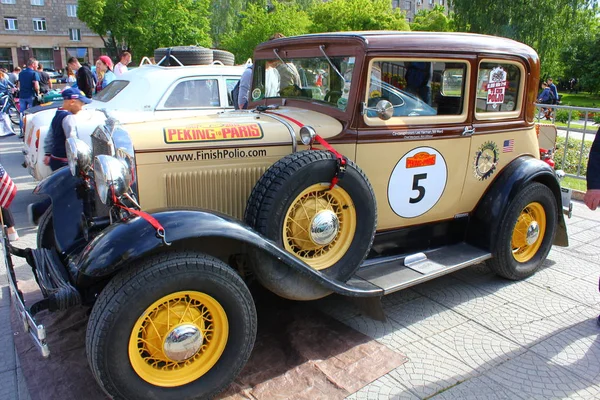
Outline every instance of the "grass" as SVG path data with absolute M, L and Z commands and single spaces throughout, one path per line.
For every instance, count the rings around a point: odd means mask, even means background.
M 572 189 L 584 192 L 587 190 L 586 180 L 584 179 L 580 179 L 566 176 L 561 182 L 561 186 Z
M 566 93 L 562 94 L 561 101 L 561 105 L 565 105 L 577 107 L 583 107 L 600 108 L 600 96 L 581 92 L 577 94 L 572 94 Z
M 540 119 L 539 121 L 535 121 L 536 123 L 545 124 L 553 124 L 558 127 L 565 127 L 565 129 L 568 125 L 569 124 L 557 121 L 554 122 L 550 120 Z M 594 133 L 597 131 L 598 127 L 593 121 L 588 121 L 586 128 L 586 133 Z M 582 125 L 571 123 L 570 128 L 572 128 L 583 129 L 583 125 Z

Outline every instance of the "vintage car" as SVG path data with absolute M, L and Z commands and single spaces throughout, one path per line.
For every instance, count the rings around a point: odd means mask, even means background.
M 249 109 L 211 115 L 123 124 L 111 118 L 93 131 L 91 148 L 79 139 L 67 139 L 69 165 L 41 182 L 34 192 L 51 197 L 52 205 L 38 223 L 38 249 L 18 249 L 6 243 L 10 271 L 12 255 L 28 258 L 46 300 L 25 307 L 12 274 L 14 300 L 42 353 L 49 354 L 43 327 L 36 324 L 34 314 L 41 309 L 63 310 L 77 303 L 92 306 L 86 337 L 88 363 L 101 388 L 112 398 L 209 398 L 225 388 L 241 370 L 251 353 L 257 329 L 257 313 L 245 280 L 254 280 L 281 297 L 308 301 L 336 293 L 363 300 L 370 315 L 381 317 L 380 297 L 484 261 L 501 277 L 515 280 L 530 276 L 542 265 L 553 245 L 568 246 L 560 186 L 554 170 L 541 159 L 534 116 L 540 66 L 536 52 L 526 45 L 504 38 L 460 33 L 346 32 L 280 38 L 256 47 Z
M 146 64 L 120 77 L 95 96 L 91 104 L 86 106 L 76 117 L 78 121 L 78 136 L 91 146 L 90 136 L 97 125 L 105 121 L 106 115 L 97 109 L 109 110 L 122 124 L 143 122 L 159 119 L 181 118 L 193 115 L 212 114 L 219 111 L 233 108 L 231 97 L 231 91 L 239 79 L 245 67 L 241 66 L 207 65 L 168 67 Z M 51 174 L 51 169 L 43 163 L 44 154 L 42 147 L 57 106 L 55 103 L 48 109 L 24 115 L 24 164 L 34 178 L 40 180 Z

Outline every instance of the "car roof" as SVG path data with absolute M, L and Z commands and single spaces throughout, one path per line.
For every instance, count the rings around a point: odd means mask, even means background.
M 215 75 L 228 75 L 239 76 L 245 70 L 245 65 L 235 66 L 228 66 L 211 64 L 210 65 L 177 66 L 169 67 L 156 65 L 146 64 L 131 70 L 126 74 L 119 77 L 124 80 L 129 80 L 135 76 L 137 80 L 140 77 L 151 79 L 157 76 L 172 81 L 183 77 L 192 76 Z
M 360 43 L 366 52 L 373 51 L 385 51 L 430 52 L 455 54 L 460 52 L 517 55 L 534 62 L 538 60 L 537 53 L 531 47 L 511 39 L 501 37 L 470 33 L 452 32 L 423 32 L 393 31 L 360 31 L 354 32 L 321 33 L 304 35 L 276 39 L 262 43 L 255 49 L 258 51 L 286 45 L 294 46 L 301 42 L 305 44 L 312 42 L 327 41 L 338 42 L 342 45 L 351 41 Z

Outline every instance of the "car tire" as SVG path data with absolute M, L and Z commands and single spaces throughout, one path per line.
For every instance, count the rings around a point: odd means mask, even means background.
M 193 65 L 205 65 L 213 63 L 213 50 L 197 46 L 176 46 L 171 48 L 171 55 L 178 59 L 184 66 Z M 154 51 L 154 57 L 157 63 L 158 62 L 167 55 L 169 48 L 159 48 Z M 169 60 L 170 66 L 180 66 L 177 62 L 173 60 Z
M 40 216 L 38 223 L 38 229 L 36 235 L 37 248 L 43 248 L 50 249 L 55 247 L 55 243 L 53 223 L 52 206 L 51 204 L 46 211 Z
M 353 275 L 369 252 L 375 234 L 377 215 L 375 196 L 371 185 L 364 173 L 351 161 L 347 163 L 345 175 L 331 191 L 329 187 L 336 170 L 337 161 L 333 152 L 308 150 L 288 155 L 269 168 L 255 186 L 248 201 L 244 220 L 260 233 L 322 273 L 336 280 L 345 281 Z M 315 234 L 310 234 L 310 226 L 315 222 L 315 216 L 324 211 L 335 215 L 339 223 L 339 228 L 328 244 L 322 245 L 315 242 Z M 327 242 L 322 237 L 316 241 Z
M 488 266 L 498 275 L 511 280 L 519 280 L 532 275 L 541 267 L 551 248 L 554 238 L 558 217 L 558 207 L 553 193 L 547 186 L 540 183 L 534 182 L 519 191 L 510 204 L 502 219 L 499 231 L 492 252 L 493 258 L 487 261 Z
M 88 361 L 94 376 L 102 388 L 111 398 L 126 399 L 159 399 L 211 398 L 228 386 L 238 374 L 247 361 L 253 348 L 257 327 L 257 315 L 252 296 L 240 276 L 222 261 L 201 253 L 179 251 L 163 253 L 151 257 L 114 277 L 100 294 L 90 316 L 86 334 L 86 349 Z M 172 349 L 167 349 L 168 337 L 171 333 L 174 339 L 187 335 L 193 338 L 182 346 L 175 340 L 171 342 Z
M 222 50 L 214 49 L 213 50 L 213 60 L 222 62 L 224 66 L 233 66 L 235 61 L 235 59 L 234 55 L 230 52 Z

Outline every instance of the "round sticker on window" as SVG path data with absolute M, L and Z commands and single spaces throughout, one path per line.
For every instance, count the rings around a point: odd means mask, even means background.
M 252 96 L 253 100 L 257 100 L 261 98 L 262 92 L 259 88 L 255 88 L 252 92 Z
M 398 215 L 405 218 L 411 218 L 419 216 L 430 210 L 439 200 L 444 192 L 447 180 L 447 167 L 444 159 L 438 151 L 429 147 L 421 147 L 408 151 L 396 165 L 390 177 L 388 185 L 388 200 L 391 208 Z

